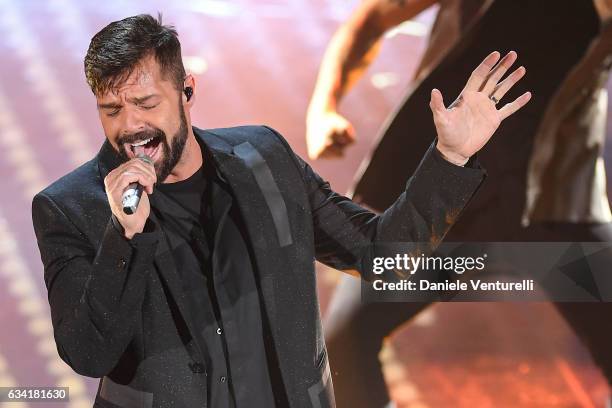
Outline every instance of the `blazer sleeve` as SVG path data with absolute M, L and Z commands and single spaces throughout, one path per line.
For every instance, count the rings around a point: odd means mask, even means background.
M 286 145 L 298 166 L 305 183 L 312 212 L 316 259 L 327 265 L 340 270 L 356 270 L 366 280 L 372 280 L 376 277 L 365 266 L 364 259 L 374 256 L 378 244 L 391 243 L 408 243 L 414 255 L 431 254 L 440 243 L 486 177 L 486 173 L 474 155 L 464 167 L 449 163 L 436 148 L 437 139 L 433 141 L 414 173 L 407 182 L 405 189 L 391 206 L 379 215 L 359 205 L 348 198 L 333 191 L 329 183 L 320 177 L 307 163 L 291 150 L 286 141 L 276 132 L 272 130 Z M 401 163 L 397 163 L 397 171 L 401 171 Z
M 78 373 L 90 377 L 101 377 L 108 374 L 116 365 L 132 338 L 136 318 L 141 307 L 144 294 L 146 268 L 150 253 L 154 253 L 157 244 L 156 231 L 136 235 L 129 241 L 117 230 L 110 217 L 97 248 L 77 228 L 51 197 L 42 192 L 34 197 L 32 204 L 33 223 L 44 268 L 44 278 L 47 289 L 55 340 L 60 357 Z

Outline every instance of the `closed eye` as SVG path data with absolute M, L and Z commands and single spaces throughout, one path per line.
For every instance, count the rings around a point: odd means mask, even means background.
M 110 112 L 106 114 L 108 115 L 106 116 L 113 117 L 117 116 L 117 115 L 120 111 L 120 109 L 115 109 Z
M 154 105 L 143 105 L 142 108 L 146 110 L 150 110 L 158 106 L 160 104 L 156 104 Z

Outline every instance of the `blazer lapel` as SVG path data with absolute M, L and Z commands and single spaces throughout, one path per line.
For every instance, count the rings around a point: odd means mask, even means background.
M 209 149 L 216 166 L 219 177 L 229 185 L 236 200 L 247 225 L 248 233 L 255 252 L 267 250 L 270 246 L 269 239 L 269 226 L 273 225 L 270 215 L 264 206 L 257 204 L 265 202 L 264 197 L 257 188 L 257 184 L 251 171 L 242 159 L 235 154 L 232 146 L 216 135 L 208 132 L 202 132 L 206 135 L 198 134 Z M 252 226 L 255 219 L 260 228 Z
M 246 161 L 239 157 L 236 151 L 240 154 L 244 154 L 244 145 L 234 147 L 218 136 L 213 133 L 196 129 L 196 136 L 202 140 L 209 149 L 216 166 L 219 177 L 229 185 L 236 200 L 244 221 L 253 251 L 258 272 L 264 305 L 272 331 L 276 333 L 277 323 L 277 308 L 275 303 L 274 270 L 271 264 L 281 268 L 282 261 L 281 246 L 291 242 L 291 234 L 289 228 L 285 206 L 279 202 L 282 198 L 274 180 L 270 175 L 268 191 L 277 191 L 273 194 L 265 194 L 252 169 Z M 254 161 L 264 169 L 270 172 L 262 158 Z M 281 213 L 274 218 L 272 213 L 276 208 Z
M 301 392 L 301 385 L 295 382 L 295 371 L 303 369 L 305 373 L 312 368 L 308 356 L 295 352 L 295 345 L 309 334 L 310 322 L 300 323 L 295 320 L 303 315 L 303 309 L 297 297 L 300 293 L 301 269 L 290 264 L 288 246 L 294 242 L 289 222 L 288 209 L 269 165 L 257 149 L 241 137 L 235 147 L 214 133 L 197 129 L 196 135 L 201 138 L 209 149 L 220 177 L 225 180 L 230 187 L 245 224 L 247 235 L 251 245 L 261 293 L 262 311 L 262 318 L 267 320 L 279 368 L 292 406 L 299 406 L 299 399 L 291 398 L 292 393 Z M 234 136 L 228 134 L 228 139 Z

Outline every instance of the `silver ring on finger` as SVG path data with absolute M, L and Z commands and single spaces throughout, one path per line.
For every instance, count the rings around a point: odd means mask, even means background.
M 494 95 L 490 95 L 489 98 L 491 100 L 494 102 L 494 105 L 497 105 L 499 101 Z

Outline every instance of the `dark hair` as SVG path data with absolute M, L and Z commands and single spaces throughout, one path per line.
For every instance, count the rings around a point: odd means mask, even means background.
M 84 65 L 87 82 L 95 95 L 100 95 L 114 88 L 126 80 L 143 58 L 153 55 L 160 66 L 161 75 L 165 78 L 170 77 L 178 91 L 182 90 L 185 76 L 185 71 L 182 61 L 180 44 L 175 27 L 162 25 L 161 13 L 157 19 L 146 13 L 110 23 L 93 37 L 84 60 Z

